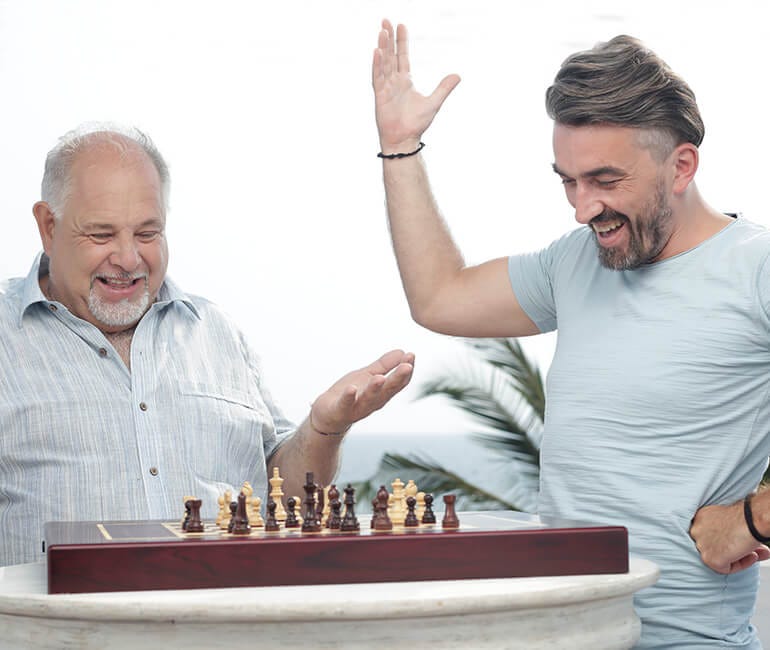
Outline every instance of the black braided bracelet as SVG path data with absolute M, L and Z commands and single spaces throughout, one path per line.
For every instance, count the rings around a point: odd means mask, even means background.
M 399 159 L 416 155 L 418 153 L 426 146 L 424 142 L 420 142 L 418 148 L 411 152 L 405 153 L 401 153 L 385 154 L 381 152 L 377 153 L 377 157 L 384 159 Z
M 751 500 L 752 496 L 750 493 L 744 500 L 744 515 L 746 523 L 751 534 L 758 542 L 765 544 L 770 543 L 770 537 L 766 537 L 760 534 L 755 526 L 751 509 Z

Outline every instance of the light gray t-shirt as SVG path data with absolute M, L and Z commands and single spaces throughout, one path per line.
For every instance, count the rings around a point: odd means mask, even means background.
M 639 593 L 635 604 L 644 624 L 639 648 L 760 648 L 750 621 L 757 588 L 758 567 L 725 577 L 704 566 L 688 532 L 693 513 L 704 504 L 732 504 L 756 488 L 770 456 L 770 318 L 770 232 L 740 217 L 721 231 L 690 251 L 633 271 L 611 271 L 600 266 L 592 233 L 587 227 L 571 232 L 539 253 L 510 257 L 509 272 L 514 292 L 523 309 L 543 332 L 558 329 L 557 346 L 546 384 L 546 420 L 541 452 L 540 514 L 628 527 L 631 553 L 655 561 L 662 571 L 658 584 Z

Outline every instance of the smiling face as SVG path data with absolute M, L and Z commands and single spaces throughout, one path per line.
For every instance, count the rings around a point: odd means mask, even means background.
M 159 175 L 152 161 L 138 146 L 130 144 L 123 150 L 109 144 L 96 142 L 78 154 L 70 169 L 70 191 L 61 215 L 54 215 L 47 203 L 39 202 L 33 208 L 45 251 L 50 259 L 50 275 L 41 281 L 41 287 L 49 298 L 61 302 L 74 314 L 106 332 L 119 332 L 135 325 L 155 300 L 166 273 L 168 252 L 165 236 L 165 219 Z
M 600 261 L 605 267 L 615 270 L 628 270 L 663 258 L 678 227 L 670 204 L 672 167 L 668 156 L 655 156 L 656 150 L 643 143 L 645 134 L 638 129 L 613 126 L 568 126 L 557 123 L 554 128 L 554 170 L 562 179 L 568 200 L 574 208 L 577 222 L 593 228 Z

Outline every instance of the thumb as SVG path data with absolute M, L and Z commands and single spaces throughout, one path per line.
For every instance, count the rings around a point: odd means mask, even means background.
M 439 110 L 449 95 L 460 82 L 461 78 L 456 74 L 450 74 L 442 80 L 430 96 L 430 99 L 433 105 L 435 112 Z

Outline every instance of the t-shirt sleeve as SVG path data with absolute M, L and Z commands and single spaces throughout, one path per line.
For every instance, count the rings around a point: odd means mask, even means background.
M 547 332 L 555 330 L 557 326 L 556 310 L 550 265 L 550 247 L 537 252 L 510 256 L 508 262 L 509 279 L 518 302 L 527 315 L 537 326 L 541 332 Z

